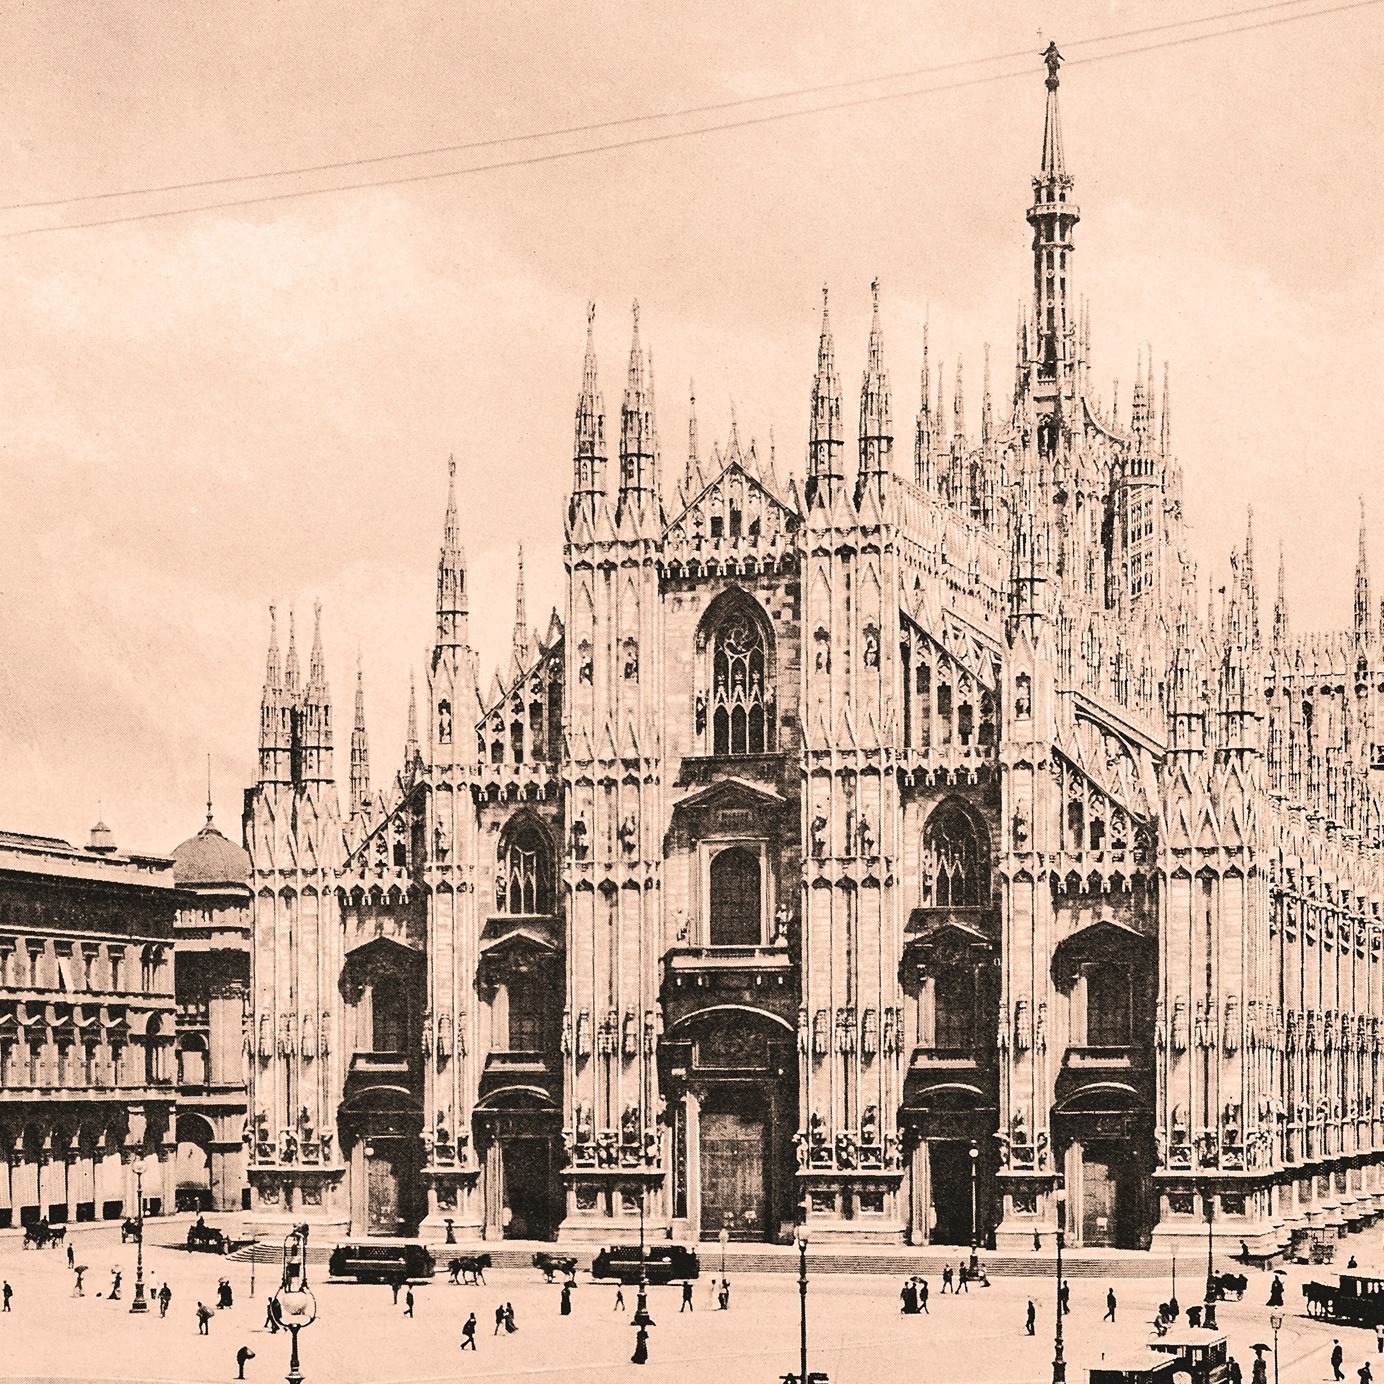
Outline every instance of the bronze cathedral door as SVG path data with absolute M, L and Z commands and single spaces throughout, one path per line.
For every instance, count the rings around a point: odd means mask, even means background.
M 701 1232 L 704 1239 L 716 1239 L 724 1227 L 736 1239 L 761 1239 L 767 1236 L 768 1197 L 766 1180 L 769 1139 L 767 1115 L 762 1102 L 752 1096 L 710 1101 L 701 1114 L 700 1162 L 701 1168 Z

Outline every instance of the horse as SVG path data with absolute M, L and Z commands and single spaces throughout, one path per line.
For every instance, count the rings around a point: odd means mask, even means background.
M 1336 1289 L 1328 1285 L 1313 1281 L 1302 1285 L 1302 1292 L 1307 1301 L 1307 1311 L 1309 1316 L 1320 1317 L 1327 1317 L 1334 1314 L 1334 1300 Z
M 564 1277 L 570 1277 L 575 1274 L 577 1262 L 575 1257 L 558 1255 L 548 1252 L 536 1252 L 532 1258 L 533 1266 L 543 1273 L 546 1282 L 551 1283 L 559 1273 Z
M 1221 1300 L 1232 1298 L 1237 1301 L 1242 1300 L 1247 1288 L 1248 1281 L 1246 1275 L 1240 1274 L 1223 1273 L 1216 1276 L 1214 1282 L 1219 1296 Z
M 463 1285 L 476 1285 L 485 1283 L 484 1270 L 491 1266 L 491 1256 L 487 1253 L 476 1255 L 468 1255 L 451 1259 L 448 1264 L 449 1283 Z
M 56 1247 L 65 1242 L 66 1226 L 57 1226 L 49 1229 L 47 1243 L 48 1247 Z
M 49 1230 L 46 1224 L 41 1223 L 25 1227 L 22 1244 L 23 1249 L 33 1248 L 38 1249 L 44 1248 L 48 1242 Z

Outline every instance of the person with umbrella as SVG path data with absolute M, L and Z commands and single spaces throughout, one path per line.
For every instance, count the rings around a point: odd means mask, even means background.
M 72 1296 L 79 1297 L 84 1297 L 83 1281 L 84 1275 L 89 1267 L 85 1265 L 73 1265 L 73 1271 L 75 1278 L 75 1282 Z
M 1266 1305 L 1271 1308 L 1278 1308 L 1284 1306 L 1284 1282 L 1279 1271 L 1275 1271 L 1275 1275 L 1272 1281 L 1270 1292 Z

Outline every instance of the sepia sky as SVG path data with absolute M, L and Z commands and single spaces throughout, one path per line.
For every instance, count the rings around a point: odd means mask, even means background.
M 362 652 L 376 786 L 399 765 L 410 666 L 423 669 L 450 452 L 456 456 L 483 678 L 509 647 L 516 544 L 525 544 L 530 621 L 541 628 L 560 597 L 562 513 L 588 298 L 594 302 L 607 413 L 618 412 L 634 298 L 656 370 L 665 478 L 682 467 L 689 377 L 695 379 L 704 455 L 730 422 L 801 472 L 822 284 L 828 282 L 848 418 L 855 412 L 874 275 L 880 277 L 899 462 L 909 466 L 924 317 L 949 380 L 963 357 L 968 407 L 978 417 L 984 344 L 991 343 L 997 395 L 1012 375 L 1013 320 L 1031 277 L 1025 213 L 1042 137 L 1042 47 L 1055 36 L 1069 59 L 1061 86 L 1066 149 L 1080 207 L 1074 287 L 1090 299 L 1097 381 L 1126 405 L 1139 349 L 1171 362 L 1174 434 L 1199 561 L 1220 571 L 1253 503 L 1262 600 L 1271 602 L 1278 543 L 1287 544 L 1289 609 L 1297 627 L 1348 624 L 1360 492 L 1371 524 L 1376 599 L 1384 595 L 1384 500 L 1379 493 L 1384 368 L 1381 131 L 1384 4 L 1280 23 L 1329 2 L 1257 7 L 1244 0 L 1154 3 L 688 4 L 149 3 L 50 0 L 0 9 L 0 505 L 0 826 L 83 838 L 100 809 L 123 848 L 165 852 L 201 825 L 209 751 L 218 824 L 237 836 L 241 791 L 252 778 L 269 604 L 295 608 L 305 640 L 320 597 L 343 779 L 357 649 Z M 38 202 L 330 164 L 636 117 L 1016 53 L 1027 55 L 706 115 L 323 172 L 44 208 Z M 403 175 L 415 182 L 47 233 L 16 232 Z M 563 159 L 551 153 L 816 104 L 844 108 Z M 1197 43 L 1173 23 L 1219 10 L 1248 31 Z M 479 163 L 526 159 L 526 165 L 463 177 L 430 176 Z M 847 106 L 855 98 L 923 87 L 931 93 Z

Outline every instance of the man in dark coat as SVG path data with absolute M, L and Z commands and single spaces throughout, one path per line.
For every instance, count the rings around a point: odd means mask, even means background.
M 463 1350 L 469 1348 L 476 1352 L 477 1348 L 475 1339 L 477 1320 L 474 1312 L 472 1312 L 462 1327 L 462 1340 L 459 1347 Z
M 1025 1333 L 1031 1337 L 1035 1335 L 1036 1319 L 1036 1307 L 1031 1298 L 1027 1301 Z

